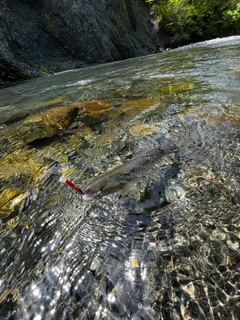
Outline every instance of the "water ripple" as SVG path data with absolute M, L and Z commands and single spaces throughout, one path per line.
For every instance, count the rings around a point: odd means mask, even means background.
M 235 44 L 229 48 L 224 42 L 224 47 L 204 47 L 191 48 L 187 51 L 177 50 L 166 55 L 141 58 L 141 68 L 133 62 L 123 62 L 125 73 L 117 65 L 115 70 L 112 65 L 98 67 L 96 77 L 83 70 L 82 79 L 77 71 L 59 75 L 54 86 L 50 77 L 47 82 L 54 88 L 54 94 L 42 85 L 39 92 L 33 87 L 30 96 L 48 93 L 42 101 L 52 94 L 51 100 L 60 88 L 64 88 L 64 99 L 76 102 L 98 99 L 106 100 L 109 105 L 107 111 L 90 117 L 87 110 L 81 108 L 73 126 L 60 132 L 46 143 L 35 144 L 6 155 L 8 144 L 1 145 L 2 161 L 0 184 L 1 191 L 6 190 L 15 210 L 9 218 L 0 220 L 0 318 L 9 319 L 162 319 L 238 319 L 240 307 L 240 251 L 240 181 L 239 108 L 237 79 L 239 50 Z M 64 174 L 84 188 L 93 177 L 159 146 L 163 147 L 163 156 L 142 169 L 124 186 L 92 202 L 86 203 L 82 202 L 79 194 L 58 182 L 60 175 Z M 17 143 L 9 133 L 9 147 L 18 148 Z M 18 86 L 17 95 L 25 88 Z M 3 207 L 8 203 L 3 196 Z M 13 159 L 19 159 L 16 168 Z M 33 106 L 39 109 L 39 102 Z M 25 111 L 30 112 L 27 104 Z

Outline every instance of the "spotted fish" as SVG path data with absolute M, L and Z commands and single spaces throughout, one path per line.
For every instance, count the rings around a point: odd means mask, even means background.
M 148 152 L 143 155 L 138 156 L 111 170 L 105 173 L 98 176 L 90 181 L 84 189 L 79 187 L 71 181 L 62 176 L 60 179 L 60 181 L 66 184 L 74 189 L 81 194 L 83 201 L 91 201 L 101 196 L 111 193 L 120 189 L 124 185 L 136 177 L 138 177 L 140 172 L 144 169 L 169 151 L 173 151 L 175 148 L 171 146 L 168 146 L 164 148 L 160 145 L 159 147 Z
M 113 192 L 120 189 L 123 185 L 137 177 L 142 170 L 148 165 L 152 163 L 159 158 L 164 155 L 166 151 L 165 151 L 160 147 L 152 150 L 143 155 L 138 156 L 111 170 L 105 173 L 98 176 L 89 182 L 84 189 L 84 193 L 82 196 L 82 201 L 90 201 L 95 199 L 99 197 Z

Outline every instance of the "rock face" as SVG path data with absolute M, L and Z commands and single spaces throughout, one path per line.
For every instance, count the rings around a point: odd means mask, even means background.
M 44 0 L 0 0 L 0 83 L 32 78 L 48 72 L 56 72 L 68 69 L 79 68 L 96 64 L 129 58 L 158 51 L 163 45 L 158 32 L 151 21 L 149 10 L 143 0 Z

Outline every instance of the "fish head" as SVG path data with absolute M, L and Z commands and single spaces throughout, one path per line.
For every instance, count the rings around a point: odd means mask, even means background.
M 86 202 L 91 201 L 98 199 L 101 195 L 102 193 L 108 185 L 108 182 L 109 180 L 106 174 L 104 174 L 95 178 L 86 186 L 84 190 L 84 194 L 82 196 L 82 201 Z
M 97 194 L 89 193 L 84 193 L 82 196 L 82 201 L 84 202 L 88 202 L 96 200 L 98 197 L 98 195 Z
M 98 189 L 100 188 L 95 188 L 95 184 L 91 185 L 90 185 L 85 188 L 87 189 L 84 189 L 84 194 L 82 196 L 82 201 L 84 202 L 88 202 L 93 201 L 98 199 L 102 192 L 102 188 Z

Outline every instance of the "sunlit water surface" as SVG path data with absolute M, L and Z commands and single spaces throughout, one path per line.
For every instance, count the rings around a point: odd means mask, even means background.
M 240 319 L 240 189 L 240 36 L 228 39 L 212 41 L 159 54 L 78 70 L 74 70 L 0 89 L 0 144 L 0 186 L 2 194 L 2 219 L 0 223 L 0 319 L 58 319 Z M 62 174 L 83 187 L 95 176 L 159 146 L 163 147 L 163 155 L 142 169 L 125 185 L 92 202 L 82 202 L 78 193 L 58 181 Z M 39 134 L 41 128 L 34 121 L 38 114 L 49 109 L 76 105 L 78 109 L 73 121 L 49 137 Z

